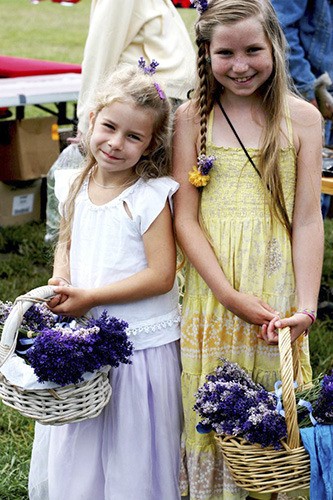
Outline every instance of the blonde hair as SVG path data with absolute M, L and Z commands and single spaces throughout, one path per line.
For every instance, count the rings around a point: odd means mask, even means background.
M 153 123 L 153 129 L 152 138 L 147 152 L 139 160 L 135 167 L 135 174 L 143 179 L 163 177 L 171 173 L 171 105 L 162 90 L 160 85 L 156 83 L 155 77 L 145 74 L 143 70 L 129 65 L 125 65 L 110 75 L 96 92 L 91 108 L 93 119 L 83 142 L 85 153 L 85 158 L 82 171 L 74 181 L 68 198 L 65 204 L 63 222 L 60 232 L 59 244 L 70 245 L 71 223 L 74 216 L 75 200 L 85 180 L 96 164 L 96 161 L 90 149 L 90 140 L 93 133 L 95 121 L 100 111 L 115 102 L 130 103 L 152 115 Z
M 260 21 L 264 32 L 272 47 L 273 68 L 272 73 L 260 89 L 265 116 L 266 125 L 261 146 L 261 153 L 257 167 L 261 175 L 264 186 L 268 186 L 271 196 L 267 197 L 271 211 L 283 224 L 291 236 L 291 225 L 285 204 L 278 165 L 279 160 L 281 129 L 281 122 L 287 107 L 287 95 L 291 93 L 294 88 L 286 68 L 286 41 L 275 12 L 269 0 L 210 0 L 207 10 L 202 13 L 195 24 L 196 42 L 198 47 L 197 60 L 198 81 L 193 98 L 200 115 L 200 154 L 206 154 L 207 120 L 215 101 L 219 99 L 223 89 L 212 73 L 211 65 L 207 63 L 207 49 L 211 41 L 215 28 L 220 25 L 228 25 L 254 16 Z

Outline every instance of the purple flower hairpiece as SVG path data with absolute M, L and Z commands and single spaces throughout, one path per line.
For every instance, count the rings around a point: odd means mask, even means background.
M 145 74 L 149 75 L 151 76 L 155 74 L 156 70 L 156 69 L 159 64 L 156 60 L 153 59 L 150 65 L 146 65 L 146 62 L 142 56 L 138 59 L 138 64 L 139 68 L 143 70 Z M 157 82 L 153 82 L 156 89 L 161 100 L 167 99 L 166 98 L 166 96 L 159 84 Z
M 159 96 L 162 100 L 166 99 L 165 93 L 163 91 L 157 82 L 154 82 L 154 85 L 159 95 Z
M 194 6 L 200 15 L 208 9 L 208 1 L 206 0 L 191 0 L 192 5 Z
M 190 183 L 197 187 L 202 187 L 206 186 L 210 179 L 209 173 L 213 166 L 214 161 L 216 160 L 216 156 L 206 156 L 205 154 L 201 154 L 197 159 L 197 165 L 193 167 L 189 174 L 189 179 Z
M 150 65 L 146 65 L 146 62 L 142 56 L 141 56 L 139 60 L 138 61 L 138 65 L 144 72 L 145 73 L 151 75 L 155 74 L 156 70 L 156 69 L 159 64 L 156 60 L 153 59 Z

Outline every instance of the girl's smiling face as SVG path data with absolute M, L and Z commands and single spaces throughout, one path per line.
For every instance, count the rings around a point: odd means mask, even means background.
M 216 79 L 224 88 L 226 93 L 227 91 L 239 96 L 249 96 L 256 92 L 270 76 L 273 70 L 272 46 L 267 39 L 260 21 L 257 17 L 252 17 L 247 19 L 239 21 L 226 25 L 217 25 L 214 31 L 209 48 L 209 54 L 211 58 L 211 65 L 213 74 Z
M 154 120 L 154 116 L 152 112 L 136 106 L 129 102 L 120 102 L 116 101 L 101 110 L 96 117 L 90 141 L 90 146 L 99 168 L 109 173 L 123 172 L 129 169 L 133 169 L 141 157 L 148 149 L 152 139 Z M 91 115 L 92 124 L 95 115 Z

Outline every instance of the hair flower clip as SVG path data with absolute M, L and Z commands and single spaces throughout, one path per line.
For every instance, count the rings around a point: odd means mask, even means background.
M 194 166 L 189 173 L 189 182 L 196 187 L 202 187 L 206 186 L 210 179 L 209 173 L 211 169 L 216 158 L 215 156 L 208 156 L 201 154 L 198 158 L 197 166 Z
M 146 65 L 146 62 L 142 56 L 141 56 L 138 61 L 138 65 L 144 72 L 145 73 L 151 75 L 155 74 L 157 66 L 159 66 L 159 63 L 155 60 L 153 59 L 150 65 Z
M 208 1 L 206 0 L 191 0 L 192 5 L 194 6 L 200 15 L 208 9 Z
M 159 64 L 156 60 L 153 59 L 150 65 L 146 65 L 146 62 L 142 56 L 141 56 L 138 61 L 138 67 L 146 74 L 150 76 L 154 75 L 156 71 L 156 69 Z M 159 96 L 161 100 L 165 100 L 166 96 L 159 84 L 156 82 L 154 82 L 154 85 Z

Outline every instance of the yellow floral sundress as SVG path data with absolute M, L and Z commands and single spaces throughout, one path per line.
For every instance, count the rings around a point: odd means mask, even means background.
M 200 419 L 193 409 L 196 391 L 205 381 L 205 376 L 213 371 L 222 357 L 237 363 L 251 374 L 253 379 L 271 391 L 279 377 L 279 355 L 277 346 L 269 346 L 257 338 L 258 327 L 244 322 L 221 305 L 191 264 L 187 263 L 185 271 L 185 292 L 183 304 L 181 348 L 183 369 L 182 382 L 185 423 L 183 440 L 184 456 L 182 476 L 182 494 L 190 494 L 190 500 L 238 500 L 246 497 L 246 493 L 235 485 L 224 465 L 221 454 L 214 441 L 214 433 L 200 434 L 195 429 Z M 214 146 L 211 139 L 213 118 L 213 110 L 208 120 L 207 154 L 217 156 L 210 174 L 212 180 L 203 188 L 201 200 L 201 214 L 204 225 L 225 275 L 235 289 L 261 298 L 281 313 L 282 317 L 295 311 L 295 287 L 290 240 L 286 231 L 278 221 L 271 219 L 262 182 L 241 148 L 227 148 Z M 293 213 L 296 173 L 295 149 L 291 146 L 281 150 L 280 170 L 288 213 L 291 219 Z M 299 341 L 304 382 L 311 380 L 311 370 L 309 358 L 308 339 L 302 336 Z M 255 162 L 259 152 L 254 149 L 248 149 Z M 290 138 L 291 134 L 291 119 L 287 119 Z

